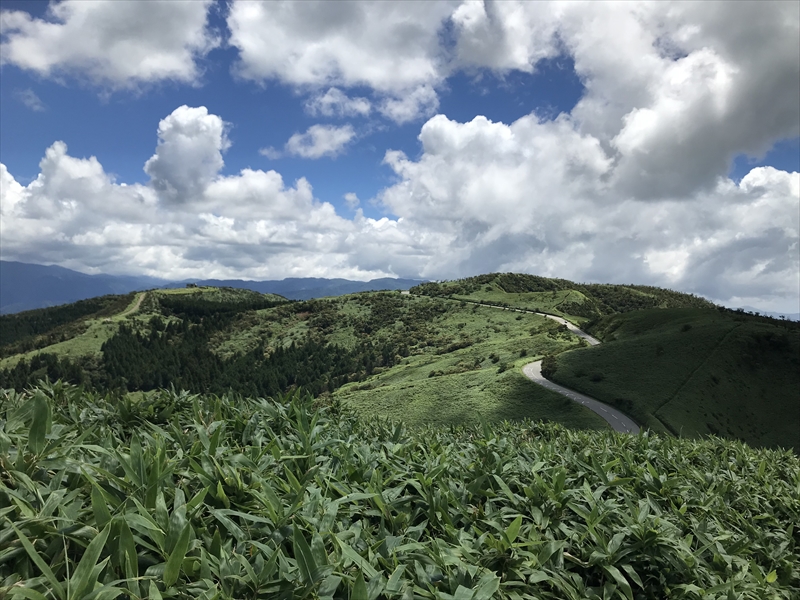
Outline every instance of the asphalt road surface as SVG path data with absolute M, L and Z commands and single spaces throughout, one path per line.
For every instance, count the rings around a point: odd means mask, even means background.
M 525 365 L 522 370 L 523 374 L 536 383 L 565 396 L 570 399 L 583 405 L 600 416 L 616 431 L 622 433 L 639 434 L 640 427 L 628 416 L 614 408 L 588 396 L 559 385 L 545 378 L 541 372 L 541 360 Z M 469 303 L 487 307 L 518 312 L 536 314 L 554 320 L 567 327 L 569 331 L 587 341 L 590 346 L 598 345 L 602 342 L 581 330 L 573 324 L 562 317 L 534 311 L 468 301 Z
M 525 365 L 522 370 L 523 374 L 536 383 L 563 395 L 593 411 L 609 423 L 616 432 L 638 434 L 639 428 L 635 422 L 623 413 L 616 409 L 592 398 L 559 385 L 545 378 L 541 372 L 541 360 Z

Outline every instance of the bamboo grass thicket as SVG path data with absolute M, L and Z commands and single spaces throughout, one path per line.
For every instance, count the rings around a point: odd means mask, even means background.
M 56 382 L 22 392 L 0 391 L 0 598 L 58 599 L 157 598 L 505 599 L 800 598 L 800 461 L 793 452 L 751 448 L 744 444 L 715 438 L 693 440 L 570 430 L 549 423 L 517 422 L 478 426 L 413 429 L 378 419 L 360 420 L 336 406 L 318 407 L 299 391 L 271 400 L 162 391 L 139 402 L 96 394 Z

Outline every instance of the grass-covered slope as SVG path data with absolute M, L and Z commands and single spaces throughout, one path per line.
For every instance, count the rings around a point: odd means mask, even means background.
M 576 322 L 608 314 L 653 308 L 693 307 L 698 308 L 714 308 L 713 304 L 703 298 L 662 288 L 635 285 L 581 284 L 562 279 L 546 278 L 532 275 L 509 273 L 494 273 L 452 281 L 424 283 L 412 288 L 411 292 L 432 296 L 446 296 L 544 312 L 566 317 Z
M 126 309 L 110 318 L 87 320 L 86 330 L 78 336 L 25 355 L 10 356 L 0 366 L 0 386 L 21 390 L 47 375 L 104 390 L 145 391 L 171 386 L 196 392 L 224 393 L 229 390 L 251 395 L 273 395 L 299 385 L 316 395 L 341 391 L 340 400 L 366 414 L 402 416 L 407 422 L 448 424 L 486 419 L 545 418 L 578 427 L 604 427 L 604 422 L 589 411 L 527 381 L 517 367 L 537 357 L 575 346 L 577 339 L 556 323 L 535 315 L 511 313 L 438 298 L 420 297 L 391 292 L 369 293 L 303 302 L 289 302 L 243 290 L 207 288 L 187 288 L 139 294 Z
M 480 427 L 407 429 L 381 420 L 359 420 L 330 408 L 316 410 L 299 396 L 277 401 L 162 393 L 139 405 L 58 387 L 0 395 L 0 597 L 78 599 L 100 598 L 253 599 L 556 599 L 793 599 L 800 595 L 800 538 L 795 528 L 800 519 L 800 460 L 793 453 L 751 448 L 739 442 L 569 431 L 555 425 L 527 422 Z
M 800 329 L 797 324 L 753 317 L 729 312 L 698 309 L 668 309 L 632 312 L 601 318 L 590 330 L 605 341 L 603 345 L 558 355 L 553 380 L 618 407 L 646 426 L 684 436 L 714 434 L 743 440 L 754 445 L 792 447 L 800 451 Z
M 580 340 L 553 321 L 537 315 L 523 314 L 449 301 L 433 301 L 426 298 L 410 298 L 405 301 L 413 304 L 433 303 L 444 310 L 431 323 L 430 338 L 390 369 L 381 370 L 365 381 L 346 385 L 335 393 L 335 397 L 361 414 L 393 417 L 413 425 L 426 424 L 446 425 L 473 422 L 483 419 L 492 421 L 524 418 L 553 420 L 572 427 L 603 428 L 607 426 L 600 417 L 558 394 L 535 384 L 522 375 L 521 366 L 537 358 L 581 345 Z

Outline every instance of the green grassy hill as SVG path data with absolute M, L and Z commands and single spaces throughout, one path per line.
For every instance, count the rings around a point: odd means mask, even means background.
M 267 398 L 301 386 L 325 402 L 337 402 L 368 416 L 390 416 L 414 425 L 447 425 L 523 418 L 553 420 L 569 427 L 603 429 L 607 424 L 591 411 L 529 381 L 521 372 L 522 365 L 547 355 L 560 355 L 559 381 L 622 408 L 641 423 L 656 430 L 694 436 L 711 433 L 747 440 L 755 444 L 796 446 L 789 439 L 796 431 L 792 400 L 796 398 L 796 337 L 768 337 L 776 321 L 721 313 L 701 298 L 657 288 L 585 284 L 516 274 L 493 274 L 463 280 L 418 286 L 413 293 L 375 292 L 300 302 L 240 289 L 191 287 L 99 298 L 70 305 L 0 317 L 0 386 L 21 390 L 44 378 L 63 379 L 92 389 L 145 394 L 171 386 L 197 393 L 239 393 Z M 564 316 L 578 324 L 592 325 L 609 343 L 598 351 L 574 350 L 584 344 L 555 321 L 527 312 L 497 310 L 506 306 Z M 745 363 L 736 358 L 746 352 L 756 359 Z M 687 323 L 674 321 L 685 310 Z
M 358 418 L 330 407 L 314 408 L 312 399 L 297 394 L 275 400 L 160 393 L 136 403 L 56 385 L 19 394 L 0 391 L 0 598 L 331 599 L 554 600 L 668 598 L 679 600 L 745 598 L 790 600 L 800 595 L 800 544 L 795 529 L 800 519 L 800 460 L 792 452 L 752 448 L 738 442 L 566 430 L 560 426 L 526 421 L 485 426 L 407 428 L 381 419 Z
M 425 283 L 412 288 L 411 292 L 431 296 L 445 296 L 543 312 L 565 317 L 576 323 L 603 315 L 652 308 L 694 307 L 699 308 L 716 308 L 711 302 L 697 296 L 649 286 L 594 284 L 582 284 L 560 279 L 553 279 L 524 274 L 504 273 L 494 273 L 460 280 L 437 283 Z
M 242 290 L 207 288 L 185 288 L 142 293 L 118 300 L 118 313 L 84 315 L 72 326 L 77 335 L 51 345 L 49 331 L 23 339 L 38 349 L 7 356 L 0 365 L 0 385 L 22 389 L 45 376 L 64 379 L 99 389 L 115 389 L 130 392 L 148 391 L 171 385 L 193 391 L 221 393 L 232 390 L 251 395 L 270 396 L 299 385 L 317 395 L 329 396 L 368 415 L 400 415 L 410 424 L 435 423 L 444 424 L 522 418 L 550 419 L 572 427 L 605 428 L 605 423 L 593 413 L 527 380 L 518 368 L 530 360 L 575 346 L 579 341 L 556 323 L 536 315 L 511 313 L 445 299 L 407 295 L 396 292 L 361 293 L 343 297 L 294 303 Z M 24 320 L 30 313 L 1 317 L 7 321 Z
M 559 354 L 553 380 L 620 408 L 651 429 L 689 437 L 711 434 L 744 440 L 753 445 L 792 447 L 800 451 L 800 329 L 796 323 L 786 323 L 723 311 L 684 308 L 640 311 L 603 317 L 588 329 L 606 342 L 601 346 Z

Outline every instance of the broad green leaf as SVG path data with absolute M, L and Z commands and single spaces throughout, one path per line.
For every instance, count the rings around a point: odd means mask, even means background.
M 623 592 L 627 600 L 633 600 L 633 594 L 629 583 L 620 571 L 614 565 L 602 565 L 601 567 L 606 573 L 612 577 Z
M 37 390 L 32 401 L 32 418 L 28 438 L 28 448 L 32 454 L 38 455 L 42 453 L 45 447 L 45 439 L 48 423 L 50 419 L 50 406 L 43 392 Z
M 102 531 L 97 534 L 87 547 L 81 559 L 70 580 L 71 598 L 75 598 L 79 599 L 86 595 L 92 591 L 97 580 L 94 571 L 103 550 L 111 528 L 110 522 Z
M 516 519 L 511 523 L 505 531 L 505 535 L 509 546 L 513 545 L 519 533 L 520 528 L 522 524 L 522 515 L 518 515 Z
M 171 587 L 177 580 L 180 573 L 182 563 L 187 551 L 190 539 L 191 531 L 191 526 L 189 522 L 186 522 L 174 549 L 167 560 L 163 576 L 163 582 L 167 588 Z
M 91 494 L 91 502 L 97 528 L 99 530 L 106 526 L 111 519 L 111 515 L 102 492 L 96 484 L 93 484 Z
M 10 597 L 23 597 L 28 598 L 32 600 L 48 600 L 45 596 L 39 592 L 30 588 L 16 586 L 11 588 L 9 592 Z
M 644 588 L 643 582 L 640 577 L 633 567 L 629 564 L 623 564 L 622 568 L 628 575 L 640 588 Z
M 459 585 L 455 592 L 453 596 L 453 600 L 473 600 L 474 595 L 474 591 L 461 585 Z
M 342 552 L 343 557 L 353 562 L 365 573 L 368 578 L 374 577 L 378 572 L 370 565 L 368 561 L 361 556 L 348 544 L 337 537 L 336 540 Z
M 774 569 L 767 574 L 766 578 L 766 582 L 771 584 L 775 582 L 777 579 L 777 573 Z
M 17 535 L 21 543 L 30 557 L 46 578 L 57 594 L 57 596 L 63 600 L 65 597 L 64 589 L 60 582 L 55 576 L 47 563 L 43 560 L 27 537 L 12 523 L 9 523 Z
M 353 588 L 350 595 L 350 600 L 369 600 L 368 595 L 367 589 L 362 571 L 359 571 L 356 577 Z
M 317 592 L 321 598 L 326 598 L 324 597 L 332 598 L 339 586 L 342 580 L 341 576 L 334 575 L 330 575 L 322 581 L 317 589 Z
M 157 586 L 153 580 L 150 580 L 149 585 L 148 596 L 148 600 L 162 600 L 162 596 Z
M 138 559 L 135 544 L 131 530 L 127 522 L 123 519 L 120 519 L 120 534 L 119 541 L 120 561 L 123 567 L 123 572 L 128 580 L 127 583 L 128 588 L 134 596 L 139 596 L 140 592 L 138 577 Z
M 83 600 L 113 600 L 126 592 L 126 590 L 115 585 L 117 582 L 104 585 L 97 588 L 86 596 L 85 596 Z
M 402 565 L 398 565 L 391 575 L 385 588 L 387 592 L 392 593 L 398 593 L 402 591 L 402 577 L 405 571 L 405 566 L 401 564 Z
M 300 572 L 302 581 L 307 585 L 314 583 L 317 577 L 317 566 L 308 543 L 302 533 L 296 525 L 294 528 L 294 539 L 293 537 L 295 559 L 296 559 Z
M 500 585 L 500 578 L 493 573 L 489 572 L 482 576 L 474 590 L 473 600 L 490 600 L 498 590 Z

